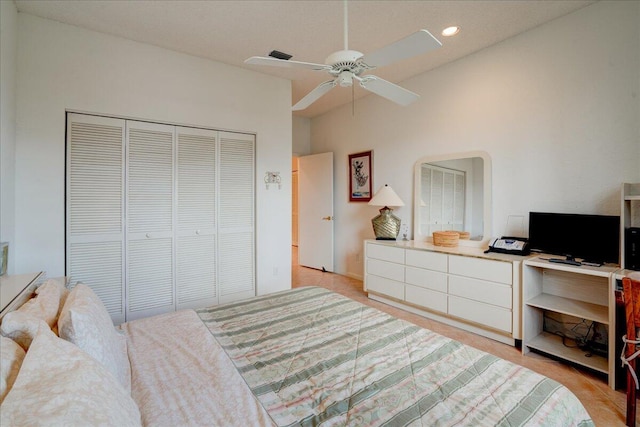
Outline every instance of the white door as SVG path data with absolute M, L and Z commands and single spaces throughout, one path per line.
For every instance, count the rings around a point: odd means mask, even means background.
M 126 227 L 127 233 L 126 273 L 127 293 L 126 317 L 127 321 L 175 310 L 174 261 L 174 169 L 175 127 L 161 124 L 128 121 L 126 125 L 127 163 Z
M 101 299 L 115 324 L 177 309 L 203 307 L 255 296 L 255 135 L 226 132 L 69 113 L 67 123 L 66 232 L 66 273 L 73 282 L 82 281 L 91 287 Z
M 70 277 L 71 283 L 82 282 L 91 287 L 105 305 L 115 324 L 125 322 L 124 263 L 124 150 L 125 120 L 69 113 L 67 122 L 67 187 L 66 200 L 67 206 L 66 247 L 66 274 Z
M 298 234 L 299 230 L 298 209 L 299 208 L 298 193 L 299 189 L 298 184 L 298 157 L 294 157 L 292 160 L 292 246 L 298 246 Z
M 176 289 L 177 309 L 202 307 L 218 304 L 216 236 L 216 201 L 217 145 L 218 133 L 212 130 L 181 127 L 176 127 L 177 149 L 177 213 L 176 260 Z
M 334 266 L 333 257 L 333 152 L 299 157 L 298 181 L 299 221 L 298 252 L 299 264 L 308 267 L 329 271 L 333 271 Z
M 255 156 L 255 135 L 226 132 L 219 132 L 219 198 L 218 237 L 219 303 L 225 303 L 251 297 L 256 295 L 255 276 Z

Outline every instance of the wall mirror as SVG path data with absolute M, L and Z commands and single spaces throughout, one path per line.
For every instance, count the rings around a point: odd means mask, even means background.
M 414 204 L 414 240 L 432 242 L 432 232 L 443 230 L 469 231 L 469 240 L 459 240 L 459 246 L 486 246 L 491 236 L 491 161 L 488 153 L 481 151 L 422 157 L 416 162 L 414 172 L 415 185 Z

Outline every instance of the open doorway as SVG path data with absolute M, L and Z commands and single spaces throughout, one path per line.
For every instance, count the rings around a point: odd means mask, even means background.
M 298 244 L 299 227 L 298 214 L 298 174 L 299 160 L 297 156 L 293 156 L 292 159 L 292 224 L 292 241 L 291 243 L 293 248 L 297 250 Z
M 298 168 L 297 181 L 298 191 L 297 195 L 298 207 L 297 219 L 298 227 L 298 261 L 300 265 L 325 271 L 333 271 L 333 179 L 333 152 L 322 153 L 302 156 L 298 158 Z
M 299 161 L 297 156 L 292 156 L 292 206 L 291 210 L 292 214 L 292 240 L 291 245 L 292 253 L 291 251 L 292 268 L 295 268 L 299 266 L 298 259 L 298 236 L 299 232 L 298 209 L 298 173 Z
M 292 156 L 292 204 L 291 208 L 292 218 L 292 267 L 301 266 L 327 271 L 333 271 L 333 152 L 301 156 Z

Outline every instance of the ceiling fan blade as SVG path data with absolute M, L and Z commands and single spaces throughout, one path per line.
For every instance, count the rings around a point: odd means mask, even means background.
M 251 57 L 244 61 L 246 64 L 257 65 L 262 65 L 282 67 L 291 68 L 304 68 L 313 70 L 318 71 L 326 70 L 330 70 L 331 66 L 320 64 L 296 61 L 287 60 L 283 60 L 271 57 L 261 57 L 255 56 Z
M 297 111 L 306 109 L 310 105 L 337 85 L 337 79 L 323 82 L 310 92 L 304 97 L 295 104 L 292 108 L 293 111 Z
M 422 29 L 406 37 L 376 51 L 364 55 L 361 61 L 372 67 L 380 67 L 414 56 L 420 55 L 437 48 L 443 45 L 433 35 L 426 30 Z
M 406 106 L 420 98 L 419 95 L 383 79 L 372 75 L 368 75 L 363 77 L 353 76 L 360 82 L 360 86 L 367 90 L 394 102 L 402 106 Z

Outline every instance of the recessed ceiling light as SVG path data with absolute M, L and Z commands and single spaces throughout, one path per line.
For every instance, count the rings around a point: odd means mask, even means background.
M 446 28 L 442 31 L 442 35 L 447 37 L 455 35 L 459 33 L 460 29 L 460 27 L 456 26 L 451 26 Z

